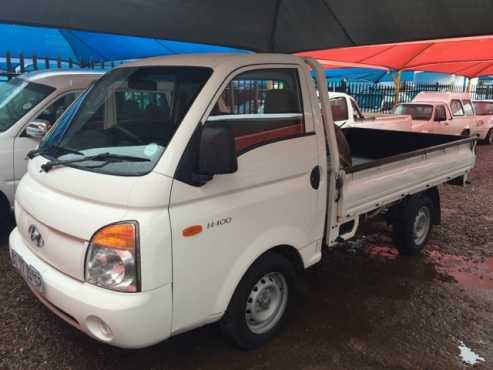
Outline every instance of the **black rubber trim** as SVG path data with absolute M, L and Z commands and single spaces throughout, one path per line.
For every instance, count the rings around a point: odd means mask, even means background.
M 455 141 L 434 146 L 427 148 L 421 149 L 380 159 L 374 160 L 370 162 L 359 165 L 354 166 L 345 172 L 349 174 L 353 173 L 367 169 L 380 166 L 402 160 L 416 156 L 441 150 L 451 147 L 477 141 L 477 138 L 472 137 L 470 138 L 466 138 Z

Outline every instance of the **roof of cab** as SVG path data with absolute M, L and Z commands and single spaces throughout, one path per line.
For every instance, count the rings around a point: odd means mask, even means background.
M 448 102 L 453 99 L 466 99 L 468 100 L 472 98 L 469 93 L 457 92 L 419 92 L 415 97 L 412 102 Z
M 224 54 L 218 53 L 210 53 L 208 54 L 195 54 L 177 55 L 154 57 L 142 59 L 127 63 L 116 68 L 137 67 L 160 66 L 189 66 L 214 68 L 223 65 L 231 67 L 239 67 L 250 64 L 298 64 L 303 60 L 297 56 L 282 54 L 271 54 L 263 53 L 259 54 L 233 53 Z
M 46 70 L 36 71 L 25 73 L 19 76 L 21 78 L 27 81 L 32 81 L 30 82 L 38 81 L 49 78 L 53 77 L 64 76 L 92 75 L 100 75 L 104 74 L 104 71 L 100 71 L 87 69 L 88 70 L 70 69 L 59 69 L 57 70 Z

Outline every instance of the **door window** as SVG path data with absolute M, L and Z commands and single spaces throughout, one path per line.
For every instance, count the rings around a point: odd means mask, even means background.
M 46 121 L 49 125 L 53 125 L 56 121 L 63 113 L 66 109 L 77 97 L 80 93 L 80 91 L 75 91 L 77 92 L 72 92 L 64 95 L 56 100 L 42 111 L 35 119 L 38 120 Z
M 435 116 L 434 120 L 439 122 L 447 120 L 447 117 L 445 107 L 442 105 L 438 105 L 435 109 Z
M 473 116 L 474 114 L 474 112 L 472 104 L 470 100 L 464 100 L 462 101 L 463 105 L 463 109 L 466 116 Z
M 452 113 L 453 116 L 464 116 L 464 111 L 461 103 L 460 100 L 452 100 L 450 104 L 450 106 Z
M 339 97 L 335 98 L 331 98 L 329 101 L 331 109 L 332 115 L 333 120 L 337 122 L 338 121 L 343 121 L 348 120 L 348 111 L 346 101 L 347 100 L 343 97 Z
M 223 126 L 230 126 L 235 140 L 236 152 L 240 154 L 263 145 L 300 136 L 305 133 L 304 117 L 302 111 L 302 107 L 298 73 L 296 69 L 263 69 L 243 73 L 234 78 L 228 85 L 220 96 L 207 121 L 206 125 Z

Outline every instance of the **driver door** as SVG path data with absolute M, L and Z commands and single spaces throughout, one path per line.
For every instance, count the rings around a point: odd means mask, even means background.
M 445 105 L 437 105 L 433 116 L 432 127 L 433 127 L 431 132 L 439 134 L 444 134 L 448 135 L 452 134 L 450 124 L 451 126 L 452 118 L 448 112 Z
M 173 239 L 173 280 L 174 330 L 182 330 L 195 323 L 207 321 L 224 311 L 224 299 L 229 296 L 235 284 L 255 258 L 265 250 L 280 245 L 292 245 L 298 248 L 308 247 L 316 244 L 324 225 L 323 206 L 319 200 L 322 183 L 314 184 L 314 171 L 320 171 L 316 136 L 310 111 L 302 108 L 310 106 L 310 100 L 300 92 L 304 76 L 297 67 L 249 67 L 239 72 L 228 83 L 216 103 L 204 125 L 221 125 L 232 128 L 239 167 L 235 173 L 215 176 L 202 187 L 194 187 L 175 178 L 173 184 L 169 208 Z M 200 228 L 200 233 L 193 236 L 186 236 L 187 227 Z
M 39 141 L 28 136 L 26 132 L 26 127 L 24 127 L 15 139 L 14 144 L 14 176 L 15 190 L 18 183 L 27 170 L 27 165 L 26 156 L 29 151 L 36 148 L 39 143 Z M 42 109 L 31 121 L 42 121 L 48 123 L 51 127 L 70 104 L 74 101 L 81 91 L 74 91 L 57 98 Z

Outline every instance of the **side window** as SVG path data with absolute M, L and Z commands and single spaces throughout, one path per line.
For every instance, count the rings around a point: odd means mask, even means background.
M 445 107 L 442 105 L 437 105 L 435 109 L 435 115 L 434 120 L 438 122 L 445 121 L 447 120 L 447 117 Z
M 452 100 L 450 104 L 451 111 L 453 116 L 464 116 L 464 111 L 461 103 L 460 100 Z
M 470 100 L 464 100 L 462 101 L 463 105 L 463 109 L 466 116 L 473 116 L 474 114 L 474 110 L 472 104 Z
M 265 69 L 245 72 L 239 75 L 233 79 L 220 96 L 207 121 L 206 125 L 225 126 L 230 126 L 235 139 L 236 153 L 241 154 L 262 145 L 299 136 L 305 133 L 304 117 L 302 112 L 301 96 L 297 69 Z
M 335 121 L 341 121 L 348 120 L 348 110 L 346 100 L 344 97 L 336 97 L 338 98 L 333 98 L 329 100 L 330 105 L 333 119 Z
M 62 114 L 65 110 L 77 97 L 80 93 L 80 91 L 76 91 L 78 92 L 73 92 L 66 94 L 61 97 L 57 99 L 42 111 L 36 118 L 36 120 L 42 120 L 47 122 L 52 126 L 55 122 Z

